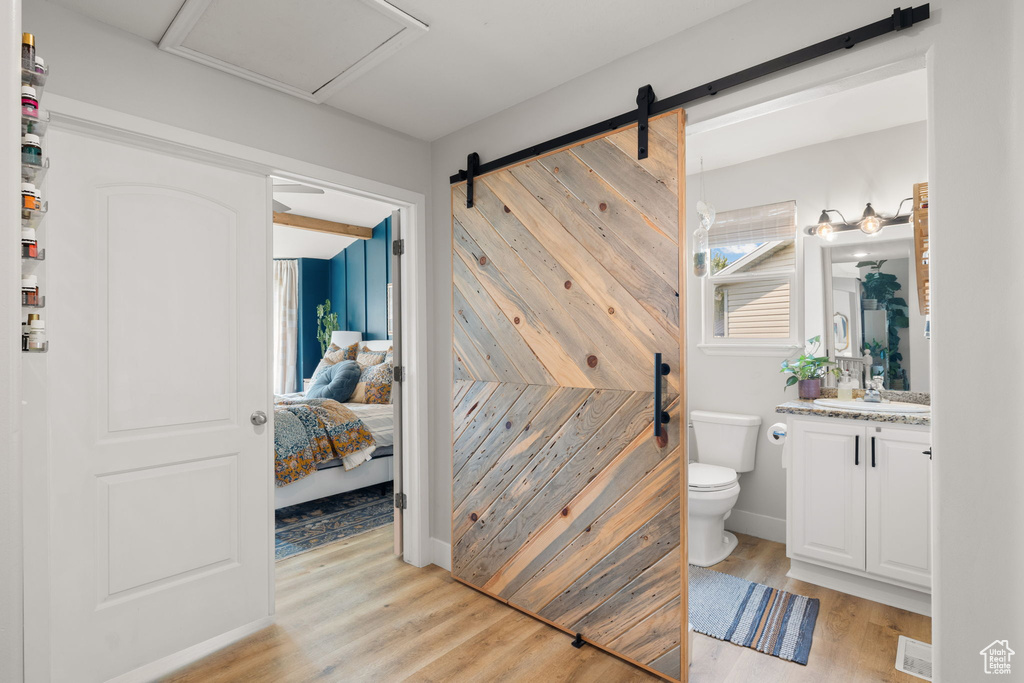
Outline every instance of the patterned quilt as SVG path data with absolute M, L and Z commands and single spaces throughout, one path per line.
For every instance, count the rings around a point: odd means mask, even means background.
M 276 485 L 280 487 L 294 482 L 316 471 L 317 464 L 335 458 L 341 458 L 346 469 L 352 469 L 367 460 L 376 447 L 375 439 L 368 428 L 352 411 L 336 401 L 325 399 L 310 399 L 276 396 L 274 429 Z

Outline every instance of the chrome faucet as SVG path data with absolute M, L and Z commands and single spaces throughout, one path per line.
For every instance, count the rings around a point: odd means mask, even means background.
M 882 403 L 881 392 L 884 379 L 880 376 L 871 378 L 865 391 L 864 398 L 863 397 L 864 402 L 877 403 Z

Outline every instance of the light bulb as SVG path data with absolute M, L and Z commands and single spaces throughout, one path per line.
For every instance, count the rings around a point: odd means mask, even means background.
M 877 234 L 881 229 L 881 222 L 877 216 L 871 216 L 861 221 L 860 227 L 861 231 L 869 235 Z
M 831 223 L 825 222 L 818 224 L 816 234 L 818 237 L 830 242 L 835 240 L 835 231 Z
M 882 226 L 881 222 L 876 213 L 869 202 L 864 210 L 860 227 L 861 231 L 869 235 L 877 234 L 881 230 Z

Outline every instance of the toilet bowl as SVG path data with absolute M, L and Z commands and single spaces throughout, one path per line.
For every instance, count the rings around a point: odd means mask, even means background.
M 725 523 L 738 499 L 740 491 L 739 473 L 752 471 L 754 467 L 757 431 L 761 421 L 757 416 L 701 411 L 693 411 L 690 415 L 696 439 L 696 461 L 688 463 L 688 563 L 706 568 L 728 558 L 737 545 L 737 539 L 734 534 L 725 531 Z
M 688 562 L 696 566 L 709 567 L 722 561 L 730 555 L 738 543 L 736 536 L 724 529 L 725 522 L 737 500 L 741 489 L 738 480 L 738 474 L 730 468 L 691 462 L 688 467 L 689 482 L 688 493 Z

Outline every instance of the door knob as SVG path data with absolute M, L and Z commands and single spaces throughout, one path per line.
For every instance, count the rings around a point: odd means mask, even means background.
M 258 410 L 251 413 L 250 420 L 253 425 L 258 426 L 266 424 L 268 420 L 267 416 L 265 412 L 260 410 Z

